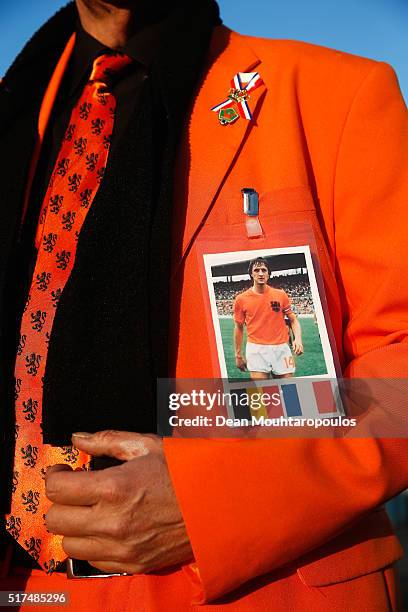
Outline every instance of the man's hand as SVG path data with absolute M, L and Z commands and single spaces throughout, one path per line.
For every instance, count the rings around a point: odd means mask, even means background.
M 67 466 L 52 466 L 46 473 L 46 495 L 53 503 L 46 516 L 46 526 L 51 533 L 63 535 L 63 547 L 69 557 L 87 561 L 95 567 L 105 572 L 139 574 L 191 561 L 193 555 L 182 517 L 169 476 L 160 438 L 156 436 L 116 431 L 104 431 L 93 434 L 74 434 L 72 440 L 75 447 L 93 456 L 110 456 L 125 462 L 121 465 L 93 472 L 67 471 Z
M 294 338 L 294 339 L 292 342 L 292 350 L 295 355 L 302 355 L 304 351 L 304 349 L 302 341 L 296 338 Z
M 246 361 L 242 356 L 238 356 L 238 354 L 235 359 L 237 368 L 242 371 L 246 371 L 247 370 L 247 366 Z

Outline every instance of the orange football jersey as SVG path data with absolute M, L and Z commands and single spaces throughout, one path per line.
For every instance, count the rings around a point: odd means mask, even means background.
M 291 306 L 289 298 L 285 291 L 267 286 L 264 293 L 257 293 L 251 288 L 237 296 L 234 303 L 234 321 L 241 324 L 246 324 L 247 330 L 248 341 L 258 344 L 272 345 L 286 343 L 289 338 L 288 328 L 284 319 L 284 315 L 291 312 Z

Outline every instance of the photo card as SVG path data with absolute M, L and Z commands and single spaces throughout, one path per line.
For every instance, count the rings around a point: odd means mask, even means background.
M 268 248 L 240 251 L 203 254 L 205 273 L 221 377 L 231 382 L 294 378 L 336 379 L 336 370 L 309 245 L 282 248 Z

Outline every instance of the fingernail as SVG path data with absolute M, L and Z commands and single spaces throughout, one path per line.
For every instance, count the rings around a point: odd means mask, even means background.
M 92 436 L 93 434 L 86 432 L 76 432 L 71 435 L 80 438 L 88 438 Z

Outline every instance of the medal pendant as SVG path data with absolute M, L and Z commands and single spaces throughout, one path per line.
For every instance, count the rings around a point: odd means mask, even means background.
M 218 114 L 219 121 L 221 125 L 226 125 L 234 123 L 239 117 L 240 116 L 234 107 L 229 107 L 225 108 L 221 108 Z

